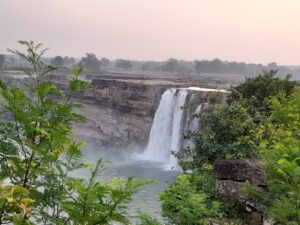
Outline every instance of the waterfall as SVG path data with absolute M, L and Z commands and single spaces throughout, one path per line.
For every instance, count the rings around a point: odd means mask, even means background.
M 195 111 L 190 111 L 188 117 L 189 117 L 187 123 L 187 128 L 186 132 L 191 131 L 189 132 L 194 132 L 199 131 L 200 127 L 200 123 L 199 119 L 194 117 L 195 113 L 196 115 L 200 113 L 202 109 L 202 105 L 200 104 L 193 110 Z M 194 148 L 195 146 L 195 144 L 193 140 L 191 139 L 186 139 L 183 144 L 183 147 L 186 148 Z
M 177 158 L 173 156 L 172 152 L 177 152 L 181 149 L 183 136 L 182 130 L 184 117 L 184 113 L 181 107 L 185 105 L 186 99 L 188 93 L 186 89 L 168 89 L 163 94 L 158 108 L 156 112 L 150 133 L 149 141 L 146 149 L 143 155 L 144 159 L 161 162 L 165 163 L 169 169 L 177 169 L 178 167 Z

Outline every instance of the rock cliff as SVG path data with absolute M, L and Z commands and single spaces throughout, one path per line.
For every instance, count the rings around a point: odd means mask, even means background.
M 208 84 L 204 85 L 202 81 L 195 81 L 187 79 L 154 77 L 131 75 L 105 74 L 107 75 L 87 75 L 83 77 L 92 84 L 91 88 L 75 96 L 73 100 L 83 104 L 85 107 L 77 111 L 86 116 L 89 121 L 85 124 L 75 124 L 75 131 L 80 136 L 85 136 L 95 139 L 99 144 L 103 145 L 119 147 L 138 146 L 142 149 L 147 143 L 152 122 L 162 94 L 166 89 L 174 87 L 187 87 L 191 86 L 214 87 Z M 66 91 L 68 76 L 63 74 L 53 74 L 46 78 L 61 88 Z M 7 76 L 5 79 L 7 83 L 21 85 L 27 77 L 19 74 Z M 208 90 L 197 91 L 197 95 L 204 103 L 207 98 Z M 196 92 L 191 90 L 191 95 Z

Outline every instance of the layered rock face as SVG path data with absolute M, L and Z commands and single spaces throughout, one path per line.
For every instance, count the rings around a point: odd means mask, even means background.
M 157 79 L 152 79 L 125 77 L 107 76 L 100 78 L 93 76 L 90 80 L 88 75 L 84 78 L 92 83 L 91 88 L 75 96 L 73 100 L 85 106 L 76 110 L 87 117 L 88 122 L 84 124 L 74 124 L 75 132 L 80 136 L 91 138 L 95 139 L 100 145 L 115 146 L 115 147 L 142 146 L 141 150 L 147 143 L 151 126 L 155 112 L 158 106 L 162 94 L 167 88 L 178 87 L 184 84 L 169 80 Z M 68 75 L 49 75 L 46 79 L 52 82 L 63 90 L 67 91 L 67 85 Z M 28 76 L 18 75 L 6 76 L 5 80 L 8 84 L 20 86 L 29 81 Z
M 169 88 L 187 87 L 192 85 L 192 83 L 173 80 L 153 79 L 133 79 L 132 77 L 112 79 L 107 78 L 95 78 L 91 81 L 92 88 L 77 96 L 76 100 L 85 104 L 86 108 L 80 110 L 89 120 L 86 124 L 76 125 L 76 130 L 79 135 L 87 136 L 96 139 L 98 143 L 102 145 L 122 147 L 133 146 L 140 146 L 142 151 L 147 144 L 154 115 L 158 107 L 162 94 Z M 189 91 L 189 101 L 193 95 L 203 102 L 207 101 L 208 91 Z
M 98 143 L 102 145 L 124 147 L 134 145 L 144 147 L 147 143 L 151 126 L 155 112 L 158 106 L 162 93 L 168 88 L 176 86 L 179 84 L 166 82 L 157 84 L 155 81 L 151 81 L 112 79 L 92 79 L 92 88 L 77 96 L 76 100 L 84 104 L 86 108 L 80 109 L 79 112 L 85 115 L 89 120 L 86 124 L 76 125 L 76 131 L 79 135 L 88 136 L 96 139 Z
M 243 203 L 251 214 L 251 225 L 259 225 L 263 224 L 264 220 L 262 214 L 260 213 L 261 209 L 260 205 L 252 200 L 245 192 L 245 188 L 248 183 L 255 185 L 263 189 L 267 188 L 267 184 L 264 172 L 261 168 L 258 160 L 252 159 L 248 159 L 246 160 L 221 160 L 216 163 L 214 167 L 214 170 L 217 180 L 216 182 L 218 191 L 222 194 L 229 197 L 236 199 Z
M 151 77 L 132 75 L 108 75 L 87 75 L 83 77 L 92 84 L 91 88 L 73 97 L 73 100 L 83 104 L 84 108 L 77 109 L 78 112 L 84 115 L 88 118 L 88 122 L 84 124 L 75 124 L 75 132 L 80 136 L 84 136 L 95 139 L 101 145 L 120 147 L 124 148 L 130 146 L 140 146 L 142 151 L 147 144 L 154 115 L 156 111 L 163 93 L 168 88 L 180 88 L 192 86 L 199 86 L 212 87 L 199 82 L 174 78 Z M 67 84 L 68 76 L 63 74 L 54 74 L 46 77 L 46 79 L 52 82 L 63 90 L 67 91 Z M 6 82 L 15 85 L 21 85 L 28 77 L 21 75 L 11 75 L 6 77 Z M 197 98 L 206 103 L 208 91 L 206 90 L 196 92 L 191 90 L 187 99 Z M 184 131 L 190 128 L 185 126 Z M 186 117 L 187 119 L 192 120 L 192 118 Z
M 92 81 L 93 89 L 93 97 L 98 105 L 99 105 L 117 110 L 123 113 L 128 113 L 132 115 L 147 117 L 153 117 L 154 115 L 160 99 L 163 92 L 172 85 L 162 84 L 158 85 L 151 83 L 141 82 L 127 81 L 115 80 L 95 79 Z
M 216 163 L 214 169 L 216 176 L 217 179 L 222 181 L 227 180 L 229 180 L 237 182 L 244 182 L 248 181 L 250 183 L 255 185 L 264 187 L 267 186 L 266 182 L 264 178 L 264 173 L 259 164 L 259 161 L 255 159 L 249 159 L 245 160 L 221 160 Z

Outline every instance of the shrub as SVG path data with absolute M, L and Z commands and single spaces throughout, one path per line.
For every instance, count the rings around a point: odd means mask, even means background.
M 31 224 L 64 224 L 69 225 L 84 224 L 88 225 L 95 224 L 110 224 L 113 220 L 127 225 L 128 221 L 125 210 L 128 202 L 139 188 L 147 182 L 130 178 L 126 180 L 115 179 L 106 183 L 101 183 L 97 179 L 103 165 L 101 160 L 94 166 L 82 162 L 80 148 L 83 142 L 75 142 L 72 127 L 73 122 L 84 122 L 85 118 L 81 115 L 73 112 L 74 107 L 81 107 L 70 100 L 76 92 L 86 89 L 90 85 L 85 81 L 81 80 L 82 68 L 75 67 L 68 83 L 68 90 L 65 94 L 53 84 L 45 79 L 49 72 L 56 70 L 58 68 L 42 63 L 41 58 L 46 50 L 41 49 L 42 44 L 35 44 L 34 42 L 20 41 L 21 45 L 26 47 L 26 52 L 10 51 L 25 60 L 32 66 L 25 71 L 31 79 L 25 82 L 24 87 L 7 86 L 4 82 L 0 82 L 1 111 L 9 116 L 10 120 L 1 121 L 0 128 L 0 224 L 16 224 L 20 225 Z M 90 177 L 86 179 L 73 178 L 69 173 L 79 169 L 90 169 Z
M 139 216 L 139 220 L 140 220 L 138 224 L 136 225 L 161 225 L 156 219 L 152 218 L 149 214 L 145 213 L 140 213 Z
M 162 214 L 171 224 L 180 225 L 182 224 L 197 225 L 209 224 L 213 221 L 239 221 L 244 215 L 244 210 L 238 202 L 223 197 L 217 192 L 216 187 L 215 178 L 210 171 L 204 171 L 200 174 L 196 173 L 179 175 L 172 185 L 160 195 L 160 199 L 162 202 Z
M 300 90 L 298 87 L 289 97 L 281 96 L 275 97 L 271 99 L 271 118 L 268 124 L 260 128 L 258 134 L 264 138 L 260 146 L 260 150 L 262 157 L 262 162 L 264 170 L 265 170 L 268 183 L 268 192 L 263 192 L 255 193 L 265 206 L 267 215 L 278 224 L 300 224 L 300 132 Z M 255 191 L 260 191 L 256 189 Z

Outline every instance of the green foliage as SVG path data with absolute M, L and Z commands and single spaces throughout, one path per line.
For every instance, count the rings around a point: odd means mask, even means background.
M 213 175 L 211 171 L 202 171 L 202 173 L 196 173 L 179 175 L 173 184 L 168 189 L 161 193 L 160 198 L 163 203 L 162 206 L 162 215 L 168 219 L 171 224 L 179 225 L 183 224 L 196 225 L 209 224 L 213 221 L 218 220 L 218 221 L 233 220 L 237 217 L 241 217 L 241 208 L 240 204 L 229 199 L 226 199 L 219 195 L 216 189 L 215 177 Z
M 279 96 L 271 99 L 271 110 L 272 108 L 271 118 L 268 124 L 260 128 L 258 135 L 262 135 L 264 138 L 260 145 L 260 149 L 262 157 L 263 167 L 266 172 L 268 183 L 268 192 L 261 192 L 258 194 L 264 205 L 269 216 L 278 224 L 300 224 L 300 132 L 300 90 L 298 87 L 289 97 Z
M 294 81 L 290 81 L 288 77 L 282 79 L 275 77 L 277 71 L 269 71 L 257 77 L 248 79 L 242 84 L 232 89 L 232 93 L 228 97 L 227 104 L 222 103 L 217 96 L 210 96 L 210 104 L 200 114 L 196 115 L 199 119 L 202 127 L 201 132 L 187 134 L 187 138 L 192 138 L 195 143 L 195 148 L 182 151 L 178 156 L 186 169 L 190 168 L 194 169 L 199 168 L 206 164 L 212 164 L 219 159 L 234 159 L 258 157 L 258 146 L 262 137 L 257 136 L 254 131 L 268 120 L 270 116 L 270 98 L 279 94 L 283 96 L 289 96 L 298 83 Z
M 242 105 L 238 103 L 233 103 L 232 105 L 212 104 L 201 113 L 198 116 L 201 123 L 202 131 L 188 134 L 188 138 L 192 138 L 195 143 L 195 147 L 192 149 L 186 149 L 178 155 L 179 159 L 186 164 L 185 167 L 196 169 L 200 169 L 207 164 L 212 164 L 219 159 L 233 159 L 251 157 L 256 156 L 256 151 L 257 149 L 255 140 L 253 135 L 251 132 L 256 126 L 253 119 Z
M 6 208 L 9 208 L 12 213 L 13 213 L 11 216 L 11 220 L 14 221 L 14 224 L 21 224 L 20 222 L 25 220 L 25 219 L 28 215 L 30 211 L 30 207 L 34 202 L 34 200 L 33 200 L 28 197 L 29 193 L 29 191 L 25 188 L 21 186 L 15 185 L 8 185 L 4 186 L 1 182 L 0 185 L 0 206 L 1 210 L 0 219 L 0 224 L 4 223 L 5 222 L 5 218 L 3 214 L 4 213 Z M 18 223 L 15 221 L 19 221 Z
M 140 213 L 139 216 L 138 215 L 140 221 L 139 221 L 137 225 L 161 225 L 156 219 L 152 218 L 149 214 L 145 213 Z
M 247 78 L 245 82 L 238 86 L 232 89 L 232 93 L 228 96 L 228 103 L 231 104 L 234 102 L 241 102 L 246 107 L 248 112 L 254 117 L 258 113 L 269 116 L 270 114 L 270 105 L 269 98 L 278 95 L 279 93 L 283 93 L 288 96 L 292 93 L 294 88 L 300 84 L 296 81 L 290 81 L 291 76 L 289 75 L 282 79 L 276 76 L 277 70 L 269 70 L 271 71 L 266 71 L 261 75 L 254 78 Z
M 297 82 L 289 80 L 288 75 L 285 79 L 275 78 L 276 71 L 269 71 L 255 78 L 248 79 L 242 84 L 232 89 L 232 93 L 228 96 L 227 105 L 220 101 L 217 95 L 209 96 L 209 103 L 200 114 L 196 115 L 200 120 L 201 132 L 191 132 L 187 134 L 187 138 L 193 138 L 196 147 L 183 150 L 177 155 L 184 170 L 192 169 L 200 173 L 200 176 L 189 175 L 188 177 L 180 178 L 162 195 L 164 215 L 169 218 L 173 223 L 177 224 L 194 224 L 189 219 L 199 222 L 197 210 L 211 208 L 198 201 L 192 214 L 190 199 L 194 196 L 187 193 L 204 194 L 205 204 L 214 201 L 218 201 L 217 216 L 238 219 L 234 216 L 241 215 L 244 211 L 238 204 L 218 195 L 213 187 L 214 181 L 204 180 L 206 171 L 219 159 L 230 159 L 262 157 L 264 162 L 264 167 L 268 176 L 269 192 L 263 192 L 258 188 L 254 189 L 255 194 L 266 207 L 269 215 L 280 224 L 288 224 L 288 220 L 299 223 L 299 196 L 300 192 L 299 175 L 299 158 L 300 102 L 300 96 Z M 187 221 L 181 221 L 176 215 L 182 218 Z M 212 218 L 218 220 L 213 214 Z
M 62 211 L 70 215 L 64 223 L 65 224 L 73 224 L 66 221 L 76 221 L 76 224 L 108 224 L 112 221 L 118 222 L 124 224 L 130 223 L 126 217 L 126 205 L 131 199 L 133 194 L 137 192 L 141 186 L 150 183 L 141 180 L 137 180 L 130 177 L 126 180 L 115 179 L 108 182 L 102 183 L 96 180 L 97 177 L 101 171 L 102 165 L 101 159 L 96 165 L 95 168 L 90 170 L 90 177 L 88 181 L 76 178 L 69 178 L 67 182 L 67 190 L 71 187 L 77 194 L 73 197 L 71 192 L 62 200 Z
M 214 201 L 209 201 L 207 194 L 203 192 L 199 192 L 195 186 L 191 182 L 189 175 L 179 175 L 175 181 L 170 188 L 163 192 L 160 197 L 161 201 L 163 201 L 162 210 L 163 210 L 162 215 L 170 220 L 171 224 L 186 224 L 195 225 L 208 224 L 209 219 L 214 218 L 221 216 L 220 202 Z
M 9 51 L 25 59 L 31 66 L 26 72 L 31 78 L 30 82 L 26 83 L 22 87 L 6 86 L 4 82 L 0 82 L 1 108 L 2 113 L 7 114 L 12 120 L 0 122 L 0 180 L 3 181 L 0 186 L 0 224 L 12 223 L 17 224 L 68 224 L 72 225 L 109 224 L 114 220 L 128 225 L 126 217 L 126 205 L 131 199 L 134 193 L 138 191 L 141 186 L 147 183 L 143 181 L 130 178 L 126 180 L 115 179 L 108 182 L 100 183 L 97 178 L 103 167 L 101 160 L 93 167 L 88 163 L 82 163 L 80 147 L 84 142 L 75 142 L 72 127 L 73 122 L 83 122 L 87 120 L 81 115 L 73 112 L 74 108 L 81 106 L 70 101 L 73 95 L 89 87 L 89 83 L 80 78 L 83 68 L 75 67 L 69 81 L 69 90 L 64 93 L 57 87 L 45 79 L 49 72 L 54 71 L 57 67 L 46 65 L 40 60 L 47 49 L 41 49 L 42 45 L 20 40 L 21 45 L 26 47 L 25 53 L 15 50 Z M 90 168 L 90 175 L 88 180 L 75 178 L 70 175 L 74 171 Z
M 223 102 L 225 98 L 224 97 L 224 93 L 220 92 L 212 92 L 208 93 L 208 103 L 213 105 L 218 104 L 224 103 Z

